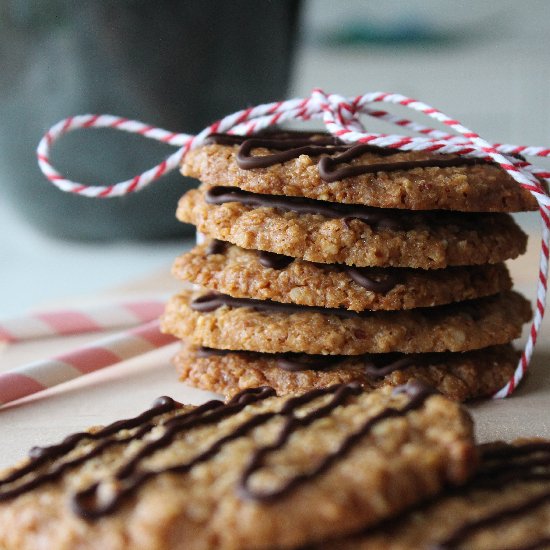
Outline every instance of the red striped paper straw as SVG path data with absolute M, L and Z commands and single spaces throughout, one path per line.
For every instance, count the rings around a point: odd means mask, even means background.
M 162 347 L 177 341 L 174 337 L 160 332 L 158 319 L 150 322 L 105 338 L 65 354 L 49 359 L 34 362 L 4 373 L 0 373 L 0 406 L 15 400 L 34 394 L 62 383 Z
M 139 300 L 86 308 L 68 309 L 34 313 L 30 315 L 0 320 L 0 341 L 12 343 L 39 338 L 71 335 L 91 332 L 108 330 L 141 324 L 154 320 L 160 316 L 164 307 L 164 302 L 160 300 Z

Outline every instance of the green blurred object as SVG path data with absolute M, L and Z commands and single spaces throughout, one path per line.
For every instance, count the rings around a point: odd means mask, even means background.
M 374 24 L 367 21 L 363 22 L 358 21 L 348 22 L 340 29 L 330 32 L 319 38 L 319 42 L 323 45 L 342 47 L 367 45 L 372 46 L 390 46 L 394 47 L 403 46 L 442 46 L 467 40 L 469 35 L 463 32 L 440 31 L 434 28 L 428 23 L 412 19 L 402 19 L 390 25 L 384 25 Z
M 179 196 L 196 182 L 173 172 L 140 192 L 122 198 L 92 199 L 60 192 L 47 181 L 36 166 L 35 147 L 48 127 L 67 116 L 88 113 L 107 113 L 132 118 L 172 131 L 194 133 L 220 117 L 247 106 L 280 99 L 287 93 L 300 0 L 235 0 L 226 3 L 215 0 L 91 0 L 84 3 L 62 0 L 39 3 L 29 0 L 14 0 L 0 4 L 0 117 L 0 165 L 6 194 L 30 222 L 47 234 L 63 238 L 97 240 L 166 238 L 191 233 L 192 228 L 176 221 L 174 215 Z M 53 147 L 52 162 L 68 179 L 94 185 L 110 184 L 131 178 L 158 163 L 176 149 L 136 136 L 108 130 L 90 130 L 65 136 Z

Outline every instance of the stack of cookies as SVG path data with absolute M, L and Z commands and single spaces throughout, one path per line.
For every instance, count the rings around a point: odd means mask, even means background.
M 187 154 L 182 169 L 183 174 L 201 179 L 201 186 L 185 194 L 178 205 L 177 218 L 195 225 L 208 240 L 176 260 L 173 271 L 176 277 L 200 286 L 172 298 L 163 317 L 163 330 L 182 339 L 184 345 L 175 359 L 182 380 L 194 386 L 230 396 L 245 388 L 270 385 L 283 395 L 339 383 L 357 382 L 367 389 L 403 384 L 412 378 L 430 384 L 457 401 L 491 394 L 504 385 L 514 371 L 519 356 L 510 343 L 521 334 L 522 325 L 531 318 L 528 300 L 511 290 L 512 283 L 504 262 L 525 252 L 527 238 L 508 213 L 536 209 L 536 201 L 499 167 L 482 160 L 427 152 L 402 152 L 364 144 L 348 145 L 327 134 L 281 132 L 252 137 L 213 135 L 205 145 Z

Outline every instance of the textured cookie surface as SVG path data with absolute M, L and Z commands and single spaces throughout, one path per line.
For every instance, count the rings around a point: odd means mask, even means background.
M 471 474 L 476 462 L 471 420 L 457 405 L 416 385 L 366 394 L 356 385 L 332 387 L 291 400 L 276 398 L 268 387 L 249 391 L 227 403 L 212 401 L 199 407 L 184 407 L 165 397 L 140 417 L 68 438 L 59 445 L 33 451 L 31 460 L 8 473 L 0 482 L 0 547 L 7 550 L 55 549 L 164 550 L 291 548 L 336 534 L 350 533 L 362 526 L 371 525 L 440 490 L 444 485 L 462 483 Z
M 176 259 L 172 272 L 178 278 L 198 284 L 204 287 L 236 297 L 262 299 L 303 305 L 336 308 L 340 307 L 356 311 L 381 309 L 385 310 L 406 309 L 431 306 L 472 299 L 497 293 L 511 288 L 511 281 L 507 269 L 503 264 L 450 268 L 443 270 L 378 269 L 372 268 L 357 269 L 346 266 L 319 264 L 291 258 L 275 258 L 271 264 L 281 263 L 281 268 L 265 267 L 271 259 L 268 253 L 247 250 L 231 245 L 220 245 L 215 253 L 209 253 L 212 245 L 202 244 Z
M 352 355 L 366 353 L 404 352 L 409 353 L 466 351 L 509 342 L 520 335 L 522 324 L 531 317 L 530 304 L 521 295 L 510 291 L 495 296 L 458 304 L 406 311 L 356 313 L 345 310 L 328 312 L 303 306 L 282 305 L 284 311 L 273 302 L 261 301 L 248 302 L 215 295 L 193 294 L 186 291 L 170 299 L 162 320 L 163 330 L 197 345 L 221 349 L 260 351 L 269 353 L 286 352 L 302 352 L 314 354 L 333 354 Z M 249 304 L 244 307 L 232 307 L 221 303 L 236 302 Z
M 398 520 L 388 522 L 384 527 L 358 536 L 309 548 L 319 550 L 456 550 L 460 549 L 477 550 L 507 550 L 550 549 L 550 442 L 541 440 L 523 440 L 512 445 L 500 443 L 480 447 L 481 465 L 477 474 L 466 486 L 453 492 L 448 491 L 431 503 L 415 509 Z
M 359 266 L 381 266 L 408 267 L 429 269 L 442 268 L 452 265 L 469 265 L 501 262 L 516 257 L 525 251 L 527 237 L 508 214 L 462 214 L 468 217 L 468 225 L 458 225 L 453 222 L 444 223 L 450 214 L 442 213 L 440 219 L 441 223 L 435 226 L 420 222 L 411 228 L 401 230 L 372 226 L 358 219 L 340 218 L 329 218 L 316 214 L 307 214 L 267 207 L 255 207 L 236 202 L 229 202 L 222 204 L 208 204 L 205 200 L 205 186 L 188 192 L 180 199 L 177 210 L 177 219 L 197 225 L 197 229 L 210 237 L 228 241 L 243 248 L 268 251 L 320 263 L 340 263 Z M 453 214 L 453 219 L 460 219 L 460 214 Z
M 182 167 L 182 174 L 197 178 L 210 185 L 232 185 L 253 192 L 305 197 L 336 202 L 364 204 L 384 208 L 400 208 L 421 210 L 444 209 L 467 211 L 506 211 L 535 210 L 537 206 L 533 197 L 500 168 L 490 164 L 467 166 L 414 168 L 409 170 L 383 171 L 346 178 L 331 182 L 324 181 L 319 175 L 318 162 L 320 157 L 303 154 L 293 159 L 264 168 L 240 169 L 235 159 L 240 145 L 211 144 L 189 152 L 185 157 Z M 445 158 L 454 158 L 450 155 L 439 155 L 427 152 L 394 152 L 390 157 L 368 152 L 352 160 L 350 166 L 365 164 L 396 162 Z M 253 154 L 259 156 L 271 154 L 275 151 L 264 147 L 254 149 Z
M 358 382 L 368 391 L 383 386 L 398 386 L 413 378 L 432 386 L 451 399 L 460 401 L 491 395 L 503 387 L 513 374 L 518 362 L 518 353 L 508 344 L 470 352 L 415 355 L 396 354 L 373 356 L 344 356 L 335 358 L 328 356 L 305 356 L 301 354 L 271 354 L 248 352 L 228 352 L 184 345 L 181 350 L 174 358 L 174 362 L 183 382 L 195 387 L 230 396 L 244 389 L 266 385 L 273 387 L 280 395 L 297 393 L 338 383 Z

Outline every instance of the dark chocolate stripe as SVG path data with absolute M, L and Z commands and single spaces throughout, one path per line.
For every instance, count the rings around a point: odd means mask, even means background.
M 251 487 L 251 479 L 254 473 L 261 469 L 264 465 L 266 457 L 271 453 L 280 449 L 284 446 L 290 437 L 298 428 L 308 426 L 314 421 L 330 414 L 349 394 L 353 395 L 361 391 L 358 386 L 351 384 L 342 387 L 336 393 L 334 397 L 328 404 L 301 417 L 291 415 L 287 418 L 283 429 L 278 438 L 273 444 L 258 448 L 253 454 L 249 464 L 243 474 L 239 484 L 240 494 L 247 498 L 267 502 L 272 501 L 287 494 L 303 483 L 312 479 L 327 471 L 335 462 L 345 456 L 378 424 L 387 419 L 405 416 L 408 412 L 420 408 L 428 397 L 436 393 L 433 388 L 424 385 L 417 382 L 413 382 L 395 389 L 393 393 L 407 393 L 411 398 L 407 404 L 400 409 L 388 407 L 373 417 L 367 420 L 358 430 L 346 437 L 336 450 L 328 454 L 313 468 L 288 480 L 278 488 L 265 491 L 255 490 Z
M 550 442 L 542 441 L 537 441 L 518 446 L 506 444 L 488 444 L 480 447 L 480 453 L 484 460 L 498 459 L 502 460 L 512 458 L 528 455 L 538 452 L 546 452 L 550 453 Z
M 287 402 L 281 412 L 259 413 L 240 425 L 234 430 L 213 443 L 209 448 L 187 462 L 157 470 L 138 470 L 138 465 L 143 459 L 156 451 L 169 445 L 176 434 L 184 430 L 189 430 L 199 426 L 210 425 L 239 412 L 251 401 L 250 397 L 244 392 L 235 397 L 226 406 L 214 411 L 206 417 L 188 420 L 175 417 L 165 424 L 168 429 L 161 437 L 146 444 L 136 456 L 121 467 L 114 476 L 118 482 L 115 492 L 107 499 L 98 502 L 100 483 L 94 483 L 89 487 L 75 494 L 72 500 L 72 509 L 79 515 L 88 519 L 95 519 L 113 512 L 125 498 L 151 478 L 163 473 L 185 473 L 189 471 L 196 465 L 212 458 L 223 446 L 232 441 L 246 435 L 252 430 L 275 417 L 288 411 L 291 401 L 295 408 L 314 400 L 323 395 L 336 392 L 341 386 L 310 391 L 298 398 Z M 250 390 L 245 390 L 251 395 L 255 393 L 267 397 L 275 393 L 271 388 L 264 387 Z
M 217 239 L 212 239 L 209 243 L 205 250 L 206 256 L 218 254 L 224 254 L 229 244 L 230 243 Z
M 546 466 L 550 465 L 549 455 L 545 454 L 542 456 L 531 457 L 531 452 L 526 459 L 517 462 L 512 465 L 503 461 L 492 463 L 480 469 L 479 472 L 480 478 L 493 478 L 498 475 L 503 474 L 515 474 L 517 470 L 522 470 L 526 468 L 535 468 L 541 466 Z M 488 481 L 492 481 L 492 479 L 488 479 Z
M 380 294 L 385 294 L 402 282 L 403 277 L 398 275 L 399 268 L 354 267 L 341 264 L 325 264 L 310 262 L 320 269 L 335 269 L 347 273 L 352 280 L 367 290 Z M 290 256 L 264 251 L 253 251 L 257 254 L 259 263 L 264 267 L 279 270 L 286 268 L 297 259 Z M 216 239 L 213 239 L 205 250 L 205 255 L 218 254 L 223 254 L 230 243 Z
M 402 279 L 398 276 L 396 271 L 391 269 L 383 270 L 373 270 L 373 268 L 360 268 L 348 266 L 343 266 L 342 270 L 346 272 L 352 280 L 367 290 L 380 294 L 385 294 L 391 290 L 400 283 Z M 372 276 L 376 274 L 376 279 Z
M 263 267 L 280 270 L 286 267 L 291 264 L 294 260 L 294 258 L 289 256 L 264 251 L 260 251 L 258 255 L 259 262 Z
M 263 168 L 282 163 L 302 155 L 315 156 L 334 153 L 340 151 L 347 151 L 350 146 L 344 144 L 335 138 L 329 138 L 316 139 L 308 138 L 302 138 L 281 140 L 269 139 L 249 139 L 243 142 L 240 147 L 236 157 L 236 161 L 239 167 L 243 169 L 252 169 Z M 279 150 L 279 152 L 272 154 L 259 156 L 255 156 L 251 154 L 254 148 L 263 148 Z
M 388 354 L 390 357 L 374 357 L 374 354 L 365 354 L 356 356 L 328 355 L 318 355 L 310 356 L 306 354 L 295 354 L 299 357 L 289 357 L 290 354 L 281 354 L 284 356 L 277 359 L 277 366 L 284 370 L 295 372 L 306 370 L 323 370 L 337 365 L 348 360 L 360 362 L 364 363 L 364 373 L 366 377 L 373 381 L 379 380 L 392 373 L 397 370 L 403 370 L 423 363 L 427 360 L 418 355 L 394 354 Z M 395 355 L 401 356 L 395 360 Z
M 112 446 L 128 443 L 141 438 L 156 426 L 150 420 L 159 415 L 179 409 L 183 406 L 169 397 L 164 396 L 156 400 L 152 407 L 138 416 L 130 419 L 115 422 L 96 432 L 80 432 L 69 436 L 60 444 L 47 447 L 34 447 L 30 452 L 31 459 L 27 465 L 17 469 L 0 481 L 0 501 L 7 500 L 18 496 L 44 484 L 55 480 L 62 476 L 65 472 L 99 455 Z M 198 418 L 214 410 L 224 406 L 224 402 L 217 400 L 211 400 L 187 413 L 181 414 L 177 418 L 189 420 Z M 98 444 L 88 451 L 72 459 L 59 462 L 54 461 L 68 455 L 83 439 L 98 440 Z M 130 430 L 138 428 L 133 434 L 120 438 L 112 437 L 122 430 Z M 19 479 L 36 472 L 37 473 L 25 481 L 15 484 Z M 55 462 L 43 471 L 37 471 L 42 466 L 51 461 Z
M 215 143 L 223 145 L 240 145 L 236 158 L 237 165 L 241 168 L 246 169 L 262 168 L 282 163 L 302 155 L 316 156 L 349 150 L 350 146 L 333 136 L 310 132 L 273 132 L 252 136 L 240 136 L 221 134 L 214 134 L 205 139 L 205 144 Z M 253 149 L 264 148 L 280 152 L 257 156 L 252 154 Z
M 75 513 L 89 520 L 95 519 L 115 511 L 128 496 L 153 477 L 166 473 L 187 473 L 195 466 L 211 459 L 228 443 L 246 435 L 259 426 L 278 416 L 286 417 L 286 427 L 277 445 L 261 449 L 253 455 L 252 462 L 259 467 L 267 453 L 283 447 L 291 434 L 297 429 L 311 424 L 315 420 L 329 415 L 339 406 L 344 404 L 350 396 L 357 395 L 363 391 L 357 384 L 340 385 L 313 390 L 301 396 L 287 400 L 281 410 L 255 414 L 186 462 L 159 469 L 141 469 L 142 460 L 171 444 L 176 434 L 203 426 L 213 425 L 243 410 L 248 404 L 260 401 L 275 394 L 272 388 L 264 387 L 245 390 L 224 405 L 217 401 L 210 402 L 190 412 L 173 416 L 162 424 L 164 430 L 161 436 L 147 441 L 137 454 L 120 466 L 112 478 L 107 479 L 107 483 L 114 478 L 117 482 L 111 485 L 109 495 L 105 498 L 101 494 L 102 481 L 97 482 L 74 494 L 71 499 L 71 506 Z M 369 431 L 365 429 L 363 435 L 357 432 L 348 436 L 336 453 L 329 454 L 322 462 L 322 467 L 308 473 L 291 478 L 280 488 L 270 494 L 262 494 L 259 499 L 270 500 L 291 490 L 298 485 L 325 471 L 339 458 L 343 457 Z M 381 413 L 366 424 L 373 425 L 386 418 L 403 415 L 408 411 L 418 407 L 433 391 L 411 383 L 407 387 L 395 390 L 399 392 L 407 392 L 412 399 L 400 410 L 388 408 L 386 413 Z M 323 396 L 333 395 L 329 402 L 300 417 L 294 414 L 299 408 Z M 241 489 L 247 486 L 247 480 L 256 468 L 249 467 L 243 472 L 240 484 Z M 134 434 L 117 443 L 125 442 L 138 437 Z M 149 417 L 145 414 L 135 418 L 143 419 Z M 166 406 L 170 401 L 162 401 L 161 406 Z M 133 418 L 131 426 L 139 426 Z M 257 498 L 248 491 L 248 498 Z M 21 492 L 27 491 L 31 487 L 25 487 Z M 148 425 L 147 419 L 143 427 Z M 10 497 L 17 496 L 14 492 Z
M 359 205 L 344 204 L 299 197 L 293 197 L 281 195 L 267 195 L 242 190 L 236 187 L 222 186 L 215 186 L 205 192 L 205 200 L 208 204 L 219 205 L 230 202 L 237 202 L 246 206 L 275 208 L 286 211 L 292 211 L 302 214 L 313 214 L 332 219 L 356 219 L 374 227 L 391 229 L 396 231 L 405 229 L 413 223 L 422 223 L 428 214 L 424 212 L 416 212 L 394 209 L 384 209 Z M 434 217 L 435 224 L 439 218 Z M 465 214 L 461 218 L 466 219 Z
M 304 154 L 314 157 L 323 155 L 318 164 L 320 178 L 327 182 L 332 182 L 368 173 L 403 171 L 419 168 L 437 167 L 445 168 L 481 164 L 486 164 L 486 160 L 469 157 L 437 157 L 419 160 L 387 162 L 376 162 L 358 165 L 350 165 L 339 168 L 335 166 L 349 162 L 366 153 L 372 153 L 382 157 L 386 157 L 398 154 L 398 150 L 365 144 L 346 144 L 337 138 L 320 134 L 298 134 L 288 133 L 278 135 L 247 138 L 243 136 L 214 135 L 207 138 L 207 143 L 217 143 L 225 145 L 240 145 L 236 160 L 238 166 L 243 169 L 252 169 L 263 168 L 282 163 Z M 251 153 L 256 147 L 279 151 L 278 153 L 256 156 Z
M 416 211 L 400 209 L 391 209 L 372 207 L 363 205 L 338 203 L 307 198 L 281 195 L 272 195 L 249 192 L 236 187 L 226 186 L 215 186 L 208 189 L 204 194 L 204 198 L 207 204 L 219 205 L 231 202 L 236 202 L 246 206 L 271 208 L 305 214 L 319 215 L 330 219 L 357 220 L 378 229 L 389 229 L 395 231 L 407 230 L 418 225 L 426 224 L 437 227 L 442 226 L 456 225 L 463 229 L 472 230 L 479 230 L 479 221 L 503 219 L 507 215 L 500 213 L 481 213 L 457 212 L 445 211 L 443 216 L 440 211 Z
M 177 434 L 186 431 L 202 426 L 212 425 L 239 412 L 250 404 L 275 395 L 275 391 L 267 386 L 245 390 L 238 394 L 224 406 L 216 408 L 206 414 L 174 416 L 164 424 L 165 432 L 158 438 L 147 442 L 141 450 L 119 468 L 113 477 L 118 481 L 116 488 L 107 499 L 99 499 L 101 483 L 97 482 L 74 494 L 71 500 L 71 507 L 75 513 L 87 519 L 95 519 L 113 512 L 124 499 L 150 479 L 162 473 L 185 473 L 197 464 L 209 460 L 228 442 L 248 433 L 254 426 L 247 427 L 244 431 L 241 426 L 231 434 L 218 440 L 209 448 L 190 461 L 186 463 L 157 470 L 139 470 L 138 467 L 144 458 L 171 444 Z M 263 415 L 257 415 L 252 419 L 259 419 Z M 263 424 L 263 419 L 255 425 Z
M 294 372 L 311 369 L 316 370 L 326 369 L 350 358 L 352 356 L 310 354 L 290 352 L 278 353 L 272 354 L 246 350 L 232 350 L 211 348 L 202 346 L 197 349 L 196 355 L 200 358 L 205 358 L 213 356 L 224 356 L 230 354 L 235 354 L 242 357 L 253 359 L 273 359 L 281 369 Z
M 316 266 L 322 269 L 329 267 L 345 272 L 355 282 L 367 290 L 380 294 L 385 294 L 395 287 L 402 279 L 398 277 L 395 269 L 379 269 L 368 267 L 364 267 L 360 268 L 351 266 L 331 264 L 321 264 L 317 263 Z M 296 258 L 280 254 L 269 252 L 261 251 L 258 253 L 259 259 L 259 263 L 266 268 L 279 269 L 283 269 L 293 262 Z
M 228 295 L 212 291 L 202 295 L 191 301 L 189 305 L 192 310 L 202 313 L 210 313 L 221 307 L 226 306 L 232 308 L 249 308 L 261 312 L 277 312 L 289 314 L 304 313 L 318 313 L 324 315 L 333 315 L 343 318 L 367 318 L 373 315 L 398 316 L 404 312 L 396 310 L 386 311 L 376 311 L 366 310 L 358 312 L 340 308 L 327 308 L 319 306 L 309 306 L 290 303 L 285 303 L 268 300 L 261 300 L 246 298 L 235 298 Z M 443 319 L 450 312 L 457 311 L 470 316 L 473 320 L 477 321 L 482 317 L 484 305 L 499 299 L 491 296 L 456 303 L 452 303 L 423 308 L 415 308 L 415 312 L 431 316 L 433 318 Z
M 307 370 L 324 370 L 348 361 L 364 363 L 365 375 L 372 380 L 379 380 L 397 370 L 404 370 L 411 367 L 426 364 L 430 362 L 438 363 L 444 361 L 448 355 L 443 353 L 439 354 L 403 354 L 399 353 L 348 355 L 326 355 L 289 352 L 271 354 L 267 353 L 244 350 L 228 350 L 203 347 L 197 349 L 197 357 L 222 356 L 233 354 L 254 359 L 275 360 L 278 367 L 286 371 L 295 372 Z
M 319 306 L 305 306 L 294 304 L 290 304 L 268 300 L 258 300 L 246 298 L 235 298 L 224 294 L 211 292 L 194 299 L 190 304 L 191 309 L 203 313 L 209 313 L 221 307 L 226 306 L 233 308 L 246 307 L 262 312 L 301 313 L 299 312 L 318 313 L 326 315 L 335 315 L 342 318 L 360 318 L 372 316 L 372 311 L 367 311 L 357 312 L 340 308 L 327 308 Z
M 504 487 L 516 482 L 550 482 L 550 443 L 544 442 L 536 442 L 518 446 L 503 444 L 492 446 L 482 446 L 479 451 L 483 459 L 482 466 L 472 481 L 463 489 L 474 490 L 478 488 L 500 491 Z M 477 532 L 493 527 L 501 522 L 526 515 L 544 505 L 550 504 L 550 490 L 546 490 L 519 503 L 499 509 L 482 517 L 467 522 L 460 526 L 444 540 L 433 546 L 433 550 L 452 550 L 462 545 L 471 536 Z M 507 546 L 507 550 L 534 550 L 547 547 L 550 539 L 546 537 L 542 537 L 537 540 L 512 547 Z
M 538 467 L 519 468 L 522 457 L 544 452 L 550 452 L 550 444 L 545 442 L 514 445 L 500 442 L 478 445 L 478 451 L 482 460 L 480 470 L 466 483 L 459 486 L 447 487 L 444 493 L 430 500 L 419 503 L 412 508 L 396 517 L 385 520 L 378 528 L 370 529 L 356 536 L 365 536 L 368 542 L 371 535 L 398 533 L 403 526 L 405 530 L 413 523 L 425 531 L 425 539 L 421 547 L 431 550 L 454 550 L 458 547 L 469 548 L 466 543 L 470 533 L 463 538 L 446 545 L 448 541 L 438 542 L 432 542 L 432 535 L 429 530 L 429 520 L 432 510 L 436 508 L 449 497 L 455 498 L 466 499 L 473 494 L 476 503 L 475 493 L 478 489 L 500 491 L 507 486 L 515 482 L 534 481 L 550 481 L 550 472 L 537 473 Z M 550 537 L 543 535 L 537 540 L 533 540 L 515 547 L 505 544 L 506 550 L 540 550 L 549 548 Z M 504 470 L 512 469 L 515 477 L 502 481 L 497 475 L 495 483 L 486 485 L 487 477 L 486 470 L 493 467 Z M 418 522 L 414 519 L 420 511 L 427 521 L 425 525 L 422 517 L 418 517 Z M 546 467 L 550 466 L 550 453 L 544 463 Z M 457 516 L 453 521 L 456 525 L 460 521 Z M 362 538 L 357 538 L 357 546 L 361 543 Z M 512 462 L 517 456 L 521 460 Z
M 59 444 L 46 447 L 33 447 L 29 453 L 29 462 L 24 466 L 16 469 L 10 474 L 0 480 L 0 501 L 11 498 L 49 481 L 56 479 L 67 470 L 83 462 L 89 458 L 99 455 L 105 449 L 115 444 L 121 443 L 141 437 L 155 425 L 148 422 L 154 417 L 174 410 L 181 407 L 181 404 L 165 396 L 156 400 L 152 407 L 138 416 L 133 418 L 115 422 L 96 432 L 81 432 L 73 434 L 67 437 Z M 46 471 L 33 477 L 29 480 L 9 489 L 3 489 L 27 475 L 34 472 L 47 462 L 57 459 L 67 454 L 75 448 L 78 443 L 86 439 L 93 440 L 106 440 L 91 451 L 82 456 L 67 462 L 61 463 Z M 140 426 L 139 431 L 134 435 L 123 439 L 109 438 L 122 430 L 130 430 Z M 212 406 L 213 401 L 202 407 Z M 214 403 L 223 404 L 218 401 Z
M 535 510 L 541 506 L 550 503 L 550 490 L 541 494 L 531 498 L 520 504 L 501 509 L 496 512 L 465 524 L 458 529 L 448 538 L 433 547 L 434 550 L 451 550 L 458 547 L 463 541 L 476 532 L 485 528 L 490 527 L 503 521 L 527 514 Z M 545 539 L 538 541 L 517 547 L 514 547 L 509 550 L 524 550 L 534 548 L 540 548 L 545 547 L 541 544 Z
M 320 178 L 329 183 L 347 178 L 365 174 L 371 174 L 379 172 L 405 171 L 417 168 L 425 168 L 432 167 L 445 168 L 481 164 L 487 164 L 485 160 L 468 157 L 461 157 L 451 158 L 445 157 L 420 160 L 400 161 L 381 163 L 371 163 L 363 165 L 357 165 L 345 166 L 338 169 L 334 168 L 339 165 L 350 161 L 368 152 L 374 152 L 381 155 L 379 147 L 376 152 L 371 145 L 364 144 L 357 144 L 341 154 L 332 157 L 326 156 L 321 159 L 318 165 Z M 389 154 L 397 152 L 394 149 Z

